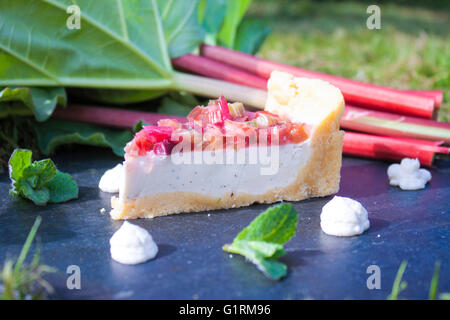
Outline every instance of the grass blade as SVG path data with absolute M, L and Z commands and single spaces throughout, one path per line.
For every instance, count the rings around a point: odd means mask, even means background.
M 440 261 L 437 261 L 435 264 L 434 274 L 433 275 L 430 286 L 429 295 L 428 299 L 431 300 L 435 300 L 437 295 L 438 288 L 438 284 L 440 269 Z
M 42 218 L 38 216 L 35 221 L 33 226 L 28 235 L 25 243 L 21 251 L 18 259 L 14 269 L 14 277 L 18 277 L 23 263 L 27 255 L 35 236 L 38 228 L 39 228 Z
M 403 260 L 398 270 L 396 275 L 391 293 L 388 297 L 387 299 L 390 300 L 397 300 L 398 298 L 399 293 L 405 289 L 407 285 L 407 283 L 402 281 L 402 278 L 407 265 L 407 261 Z

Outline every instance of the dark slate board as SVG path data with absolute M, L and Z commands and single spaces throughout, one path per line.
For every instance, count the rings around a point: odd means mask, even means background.
M 298 234 L 286 245 L 287 253 L 282 259 L 289 267 L 288 277 L 278 282 L 267 279 L 252 265 L 239 256 L 231 257 L 221 249 L 222 245 L 231 241 L 238 232 L 268 206 L 254 205 L 248 208 L 178 215 L 132 221 L 150 231 L 160 250 L 156 259 L 137 266 L 122 265 L 112 260 L 109 253 L 109 239 L 122 222 L 111 220 L 108 213 L 100 214 L 100 208 L 110 209 L 110 195 L 99 191 L 97 184 L 103 172 L 121 160 L 105 150 L 85 148 L 81 151 L 72 150 L 53 157 L 59 169 L 71 173 L 80 186 L 80 196 L 78 200 L 62 204 L 37 207 L 25 200 L 12 198 L 8 194 L 9 180 L 5 172 L 0 179 L 0 263 L 9 257 L 17 257 L 34 220 L 39 214 L 44 218 L 38 233 L 43 262 L 60 270 L 48 278 L 56 290 L 50 298 L 141 299 L 385 299 L 390 292 L 398 267 L 404 258 L 409 262 L 403 279 L 409 283 L 407 289 L 400 294 L 402 298 L 427 298 L 435 261 L 442 261 L 439 292 L 450 292 L 450 209 L 450 162 L 439 162 L 438 168 L 432 169 L 433 179 L 425 190 L 404 192 L 388 185 L 386 171 L 388 163 L 344 157 L 340 195 L 357 199 L 368 209 L 371 226 L 370 230 L 359 237 L 341 238 L 326 235 L 320 230 L 319 217 L 321 208 L 331 197 L 303 201 L 294 204 L 299 213 Z M 66 270 L 69 265 L 78 265 L 81 270 L 81 290 L 69 290 L 66 286 Z M 369 265 L 379 265 L 381 272 L 381 290 L 369 290 L 365 284 L 369 275 L 365 272 Z

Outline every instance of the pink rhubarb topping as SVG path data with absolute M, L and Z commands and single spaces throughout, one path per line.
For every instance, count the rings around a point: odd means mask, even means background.
M 158 155 L 169 155 L 176 144 L 182 141 L 187 136 L 191 142 L 191 149 L 186 151 L 199 150 L 214 150 L 231 147 L 236 149 L 253 145 L 277 143 L 281 145 L 291 143 L 299 143 L 307 139 L 305 124 L 292 123 L 280 118 L 279 116 L 266 111 L 260 111 L 254 112 L 246 111 L 242 103 L 228 103 L 222 95 L 218 100 L 211 100 L 207 106 L 197 106 L 188 114 L 185 124 L 173 119 L 165 119 L 158 121 L 158 126 L 144 126 L 142 130 L 137 133 L 132 141 L 128 143 L 125 149 L 127 157 L 143 156 L 152 151 Z M 273 139 L 274 134 L 278 134 L 278 140 Z M 236 137 L 244 138 L 238 143 Z

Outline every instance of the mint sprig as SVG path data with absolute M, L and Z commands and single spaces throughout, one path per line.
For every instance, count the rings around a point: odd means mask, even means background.
M 69 174 L 58 171 L 52 160 L 48 159 L 32 162 L 32 152 L 24 149 L 16 149 L 12 154 L 9 161 L 9 171 L 12 184 L 11 194 L 29 199 L 37 205 L 44 205 L 49 202 L 54 203 L 64 202 L 78 197 L 78 187 L 75 181 Z
M 222 249 L 228 252 L 242 255 L 256 265 L 258 269 L 271 279 L 278 280 L 285 276 L 287 272 L 287 266 L 276 259 L 284 255 L 283 244 L 290 240 L 295 233 L 298 221 L 298 213 L 292 205 L 287 203 L 283 203 L 269 208 L 252 221 L 249 226 L 244 229 L 237 235 L 232 244 L 226 244 Z

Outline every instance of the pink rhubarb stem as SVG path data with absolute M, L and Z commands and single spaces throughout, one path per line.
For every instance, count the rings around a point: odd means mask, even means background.
M 102 125 L 120 128 L 133 128 L 135 124 L 141 120 L 149 124 L 154 125 L 161 119 L 167 119 L 167 118 L 185 121 L 185 117 L 163 114 L 143 112 L 113 108 L 88 106 L 74 105 L 70 105 L 65 108 L 57 108 L 53 114 L 53 117 L 58 119 L 82 122 L 91 124 Z
M 217 46 L 203 45 L 201 51 L 202 56 L 242 69 L 266 79 L 270 77 L 271 72 L 275 70 L 284 71 L 300 77 L 317 78 L 330 82 L 341 90 L 346 101 L 351 104 L 372 108 L 377 110 L 386 111 L 420 117 L 429 118 L 433 116 L 435 104 L 435 99 L 427 96 L 418 95 L 389 88 L 360 82 L 344 78 L 307 70 L 258 58 L 248 54 Z
M 186 71 L 211 78 L 227 81 L 234 83 L 265 90 L 267 86 L 267 80 L 253 74 L 246 72 L 234 67 L 204 57 L 191 54 L 188 54 L 171 60 L 175 68 L 179 70 Z
M 446 144 L 450 144 L 450 123 L 441 122 L 420 118 L 405 116 L 384 112 L 370 110 L 346 105 L 345 110 L 340 122 L 342 128 L 369 133 L 387 136 L 414 138 L 430 140 L 444 141 Z
M 432 98 L 435 100 L 435 106 L 438 110 L 439 109 L 443 101 L 443 91 L 439 90 L 401 90 L 415 95 L 431 97 Z
M 265 90 L 267 86 L 267 80 L 238 68 L 204 57 L 192 54 L 188 54 L 171 60 L 175 68 L 182 71 L 186 71 L 212 78 L 231 82 Z M 429 97 L 434 99 L 436 108 L 439 108 L 443 100 L 443 92 L 440 90 L 397 90 L 400 91 L 407 92 L 414 95 Z M 390 89 L 394 91 L 398 89 Z
M 450 154 L 450 148 L 436 146 L 427 141 L 422 142 L 417 139 L 413 141 L 409 139 L 386 137 L 346 131 L 344 137 L 343 150 L 343 154 L 348 155 L 365 157 L 374 159 L 378 159 L 399 161 L 405 157 L 412 158 L 418 158 L 421 164 L 430 167 L 436 154 Z

